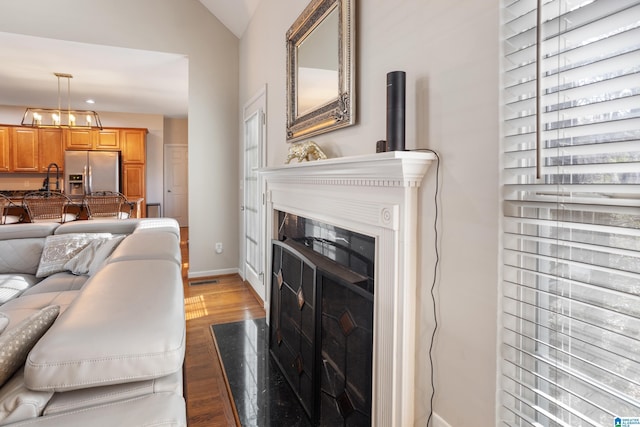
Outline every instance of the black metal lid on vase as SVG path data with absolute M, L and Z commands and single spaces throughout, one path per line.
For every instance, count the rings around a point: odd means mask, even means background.
M 405 116 L 406 94 L 406 73 L 403 71 L 394 71 L 387 73 L 387 107 L 386 114 L 387 118 L 386 137 L 386 151 L 405 151 Z

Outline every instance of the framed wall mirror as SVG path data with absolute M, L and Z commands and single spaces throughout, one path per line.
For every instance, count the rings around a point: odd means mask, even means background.
M 354 12 L 355 0 L 312 0 L 287 32 L 287 141 L 292 142 L 354 124 L 355 120 L 355 25 Z

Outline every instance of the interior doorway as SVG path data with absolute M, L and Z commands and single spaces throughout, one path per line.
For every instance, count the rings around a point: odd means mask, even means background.
M 242 178 L 241 183 L 243 191 L 242 216 L 241 263 L 241 271 L 244 278 L 264 301 L 265 295 L 263 237 L 264 233 L 263 194 L 258 169 L 265 166 L 266 112 L 266 86 L 245 104 L 243 111 L 243 151 Z
M 164 209 L 163 216 L 176 219 L 181 227 L 188 227 L 188 146 L 185 144 L 166 144 L 164 148 Z

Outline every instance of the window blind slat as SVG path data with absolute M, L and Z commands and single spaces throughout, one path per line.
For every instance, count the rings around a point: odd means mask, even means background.
M 549 276 L 557 274 L 557 271 L 570 271 L 568 278 L 592 285 L 601 286 L 606 289 L 610 289 L 626 293 L 638 294 L 638 285 L 634 273 L 617 269 L 612 267 L 586 266 L 582 264 L 570 261 L 561 261 L 542 255 L 525 254 L 507 250 L 505 254 L 505 273 L 515 269 L 521 274 L 509 279 L 505 278 L 505 286 L 504 293 L 508 292 L 508 286 L 513 283 L 527 284 L 531 281 L 545 283 Z
M 531 407 L 547 408 L 558 416 L 557 420 L 563 420 L 573 426 L 583 425 L 584 420 L 591 419 L 592 425 L 602 425 L 591 418 L 614 417 L 616 413 L 635 413 L 638 409 L 634 398 L 628 394 L 606 384 L 599 384 L 584 375 L 577 374 L 566 365 L 557 367 L 554 361 L 514 347 L 503 352 L 509 362 L 515 364 L 518 359 L 526 361 L 519 365 L 543 365 L 548 371 L 547 375 L 542 375 L 537 372 L 533 372 L 525 368 L 526 375 L 519 375 L 505 376 L 502 384 L 504 390 L 510 393 L 518 392 L 519 402 Z M 566 418 L 570 413 L 572 417 Z
M 553 390 L 557 395 L 559 390 L 564 394 L 568 394 L 572 396 L 574 406 L 577 406 L 577 402 L 580 402 L 584 408 L 580 412 L 574 409 L 560 400 L 536 387 L 536 384 L 520 380 L 514 377 L 508 377 L 513 384 L 511 387 L 516 388 L 524 388 L 528 390 L 534 398 L 529 400 L 530 404 L 539 399 L 544 399 L 548 404 L 558 406 L 575 417 L 575 419 L 583 422 L 587 422 L 592 425 L 598 423 L 582 414 L 596 411 L 603 412 L 609 415 L 614 415 L 608 409 L 598 404 L 594 403 L 573 391 L 562 386 L 548 381 L 543 377 L 535 375 L 534 380 L 538 380 L 545 383 L 549 389 Z
M 618 371 L 622 376 L 626 375 L 627 370 L 623 362 L 630 357 L 634 358 L 636 355 L 623 348 L 612 347 L 603 345 L 595 345 L 593 342 L 602 343 L 593 339 L 597 334 L 591 333 L 584 333 L 577 336 L 574 334 L 570 335 L 561 331 L 555 330 L 546 325 L 537 322 L 522 315 L 504 312 L 505 325 L 505 329 L 514 334 L 510 337 L 522 335 L 517 331 L 535 331 L 538 329 L 546 329 L 546 334 L 554 334 L 563 335 L 566 339 L 571 338 L 584 349 L 584 354 L 611 370 Z M 510 340 L 509 336 L 505 336 L 505 341 L 510 341 L 514 346 L 520 339 Z M 637 371 L 638 360 L 634 360 Z M 531 335 L 535 332 L 530 332 Z
M 528 348 L 520 343 L 513 345 L 504 343 L 502 353 L 503 357 L 509 362 L 520 366 L 524 371 L 520 378 L 527 378 L 531 372 L 544 378 L 546 388 L 550 391 L 554 388 L 566 388 L 575 392 L 561 397 L 573 400 L 575 405 L 580 405 L 580 396 L 587 395 L 601 405 L 609 410 L 615 411 L 623 408 L 631 413 L 636 413 L 640 408 L 637 400 L 633 396 L 638 394 L 637 385 L 629 383 L 623 378 L 618 381 L 613 381 L 611 376 L 603 376 L 609 383 L 600 382 L 597 378 L 588 376 L 591 374 L 598 375 L 602 373 L 586 370 L 580 371 L 581 366 L 573 364 L 574 360 L 561 360 L 558 354 L 553 351 L 546 353 L 547 348 L 541 350 L 530 343 Z
M 501 386 L 502 422 L 508 426 L 587 425 L 612 426 L 614 416 L 638 416 L 640 405 L 640 0 L 507 0 L 503 2 L 503 46 L 502 143 L 503 248 Z M 537 23 L 537 7 L 541 7 L 541 22 Z M 536 35 L 541 35 L 541 44 L 536 46 Z M 535 86 L 540 84 L 539 98 Z

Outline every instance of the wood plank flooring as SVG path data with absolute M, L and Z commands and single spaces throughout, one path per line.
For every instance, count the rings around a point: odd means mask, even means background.
M 224 379 L 224 375 L 214 343 L 210 325 L 266 316 L 264 309 L 247 284 L 237 275 L 219 276 L 214 278 L 219 283 L 190 285 L 187 277 L 189 257 L 188 250 L 188 228 L 181 228 L 181 245 L 183 261 L 183 280 L 187 329 L 185 365 L 184 372 L 188 423 L 189 427 L 214 427 L 239 426 L 232 404 L 231 397 Z M 197 278 L 191 282 L 203 281 L 207 278 Z

